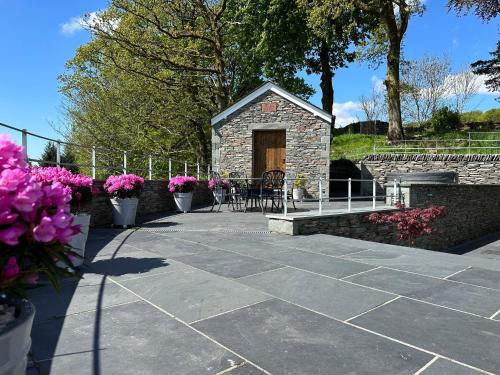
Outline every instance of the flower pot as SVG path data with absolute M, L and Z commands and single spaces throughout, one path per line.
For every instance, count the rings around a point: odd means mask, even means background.
M 11 304 L 16 306 L 16 316 L 14 321 L 10 323 L 4 328 L 0 330 L 0 375 L 25 375 L 27 366 L 27 357 L 31 344 L 31 338 L 30 336 L 35 312 L 35 308 L 33 304 L 27 300 L 13 299 Z
M 113 219 L 113 224 L 117 226 L 121 226 L 124 228 L 135 225 L 135 221 L 137 210 L 138 202 L 138 198 L 135 197 L 131 198 L 111 198 Z
M 191 192 L 187 193 L 174 193 L 174 200 L 176 204 L 178 211 L 180 211 L 185 213 L 190 212 L 191 208 L 193 193 Z
M 218 204 L 223 203 L 225 202 L 226 194 L 226 190 L 224 189 L 218 189 L 214 191 L 214 195 L 217 202 Z
M 90 214 L 81 213 L 74 216 L 73 225 L 81 225 L 80 233 L 76 234 L 71 240 L 69 244 L 71 246 L 73 251 L 79 254 L 82 258 L 76 258 L 73 265 L 77 268 L 83 264 L 85 252 L 85 248 L 88 236 L 89 229 L 91 216 Z
M 302 201 L 304 197 L 304 189 L 302 188 L 294 188 L 292 192 L 292 194 L 293 200 L 300 201 Z

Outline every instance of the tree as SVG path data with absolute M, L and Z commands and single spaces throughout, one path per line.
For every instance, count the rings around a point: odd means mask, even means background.
M 462 113 L 465 109 L 468 102 L 470 101 L 472 97 L 478 93 L 480 86 L 479 78 L 470 68 L 466 68 L 461 71 L 457 74 L 449 77 L 449 90 L 452 97 L 453 107 L 455 112 Z
M 496 17 L 500 12 L 500 2 L 497 0 L 448 0 L 448 8 L 450 9 L 454 8 L 457 13 L 469 13 L 474 7 L 474 13 L 479 17 L 486 21 L 488 21 Z
M 367 22 L 361 22 L 362 13 L 351 7 L 332 7 L 331 1 L 315 0 L 262 0 L 258 1 L 237 0 L 228 3 L 228 7 L 236 16 L 241 29 L 235 33 L 241 44 L 247 46 L 252 52 L 252 61 L 262 65 L 262 75 L 270 78 L 286 88 L 298 91 L 306 97 L 313 92 L 302 79 L 298 79 L 296 75 L 301 70 L 305 70 L 307 74 L 320 74 L 321 102 L 324 111 L 331 113 L 334 99 L 333 81 L 335 70 L 354 60 L 356 54 L 350 49 L 351 43 L 359 43 L 364 36 Z
M 41 167 L 53 167 L 57 165 L 57 147 L 55 143 L 49 141 L 45 146 L 42 154 L 40 158 L 40 163 L 39 163 Z M 62 166 L 74 173 L 78 173 L 79 169 L 77 165 L 72 165 L 77 163 L 76 158 L 72 151 L 70 147 L 66 146 L 65 145 L 64 150 L 60 156 L 60 162 Z
M 361 109 L 365 115 L 366 120 L 372 122 L 379 120 L 385 113 L 385 96 L 383 91 L 381 87 L 375 83 L 373 83 L 371 92 L 369 97 L 365 97 L 367 96 L 362 95 L 359 100 Z
M 480 60 L 472 64 L 472 69 L 475 74 L 486 75 L 487 79 L 485 80 L 485 84 L 488 89 L 493 92 L 497 92 L 500 91 L 500 41 L 498 41 L 496 50 L 489 54 L 493 57 L 488 60 Z M 500 96 L 495 99 L 500 101 Z
M 445 57 L 441 58 L 437 57 L 429 57 L 427 56 L 419 60 L 404 61 L 402 64 L 401 77 L 402 112 L 406 119 L 422 124 L 427 121 L 436 110 L 443 106 L 450 92 L 450 86 L 451 82 L 449 78 L 451 72 L 449 60 Z

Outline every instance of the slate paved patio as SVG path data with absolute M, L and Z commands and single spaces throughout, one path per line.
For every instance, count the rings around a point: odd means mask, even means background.
M 185 215 L 171 215 L 147 222 L 139 229 L 124 230 L 98 229 L 92 231 L 88 242 L 84 278 L 79 281 L 65 281 L 59 296 L 46 286 L 35 290 L 29 296 L 38 308 L 32 334 L 33 362 L 28 374 L 218 374 L 241 375 L 276 374 L 465 374 L 500 373 L 500 260 L 435 252 L 324 235 L 291 237 L 268 234 L 265 218 L 260 214 L 198 212 Z

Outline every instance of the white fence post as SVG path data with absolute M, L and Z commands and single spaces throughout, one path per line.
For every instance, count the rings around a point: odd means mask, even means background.
M 127 151 L 124 151 L 123 154 L 123 174 L 127 174 Z
M 56 164 L 59 168 L 60 167 L 61 161 L 61 142 L 59 141 L 57 141 L 56 146 Z
M 210 180 L 210 170 L 211 172 L 210 164 L 208 164 L 207 169 L 207 181 Z
M 188 171 L 187 161 L 185 161 L 184 164 L 184 175 L 187 176 L 187 169 Z
M 22 144 L 23 148 L 24 158 L 26 162 L 29 162 L 28 152 L 27 131 L 26 129 L 22 129 Z
M 348 212 L 351 212 L 351 207 L 352 189 L 352 180 L 350 177 L 348 180 Z
M 283 208 L 284 216 L 287 216 L 287 201 L 288 189 L 287 178 L 285 175 L 284 182 L 284 191 Z
M 322 180 L 322 176 L 320 176 L 318 188 L 319 188 L 319 204 L 318 208 L 320 216 L 322 213 L 322 207 L 323 195 Z
M 376 209 L 376 179 L 374 178 L 372 182 L 372 208 L 375 209 Z
M 169 158 L 168 161 L 168 171 L 169 181 L 172 177 L 172 167 L 171 158 Z
M 92 161 L 91 159 L 92 167 L 92 179 L 96 180 L 96 149 L 94 145 L 92 148 Z
M 471 132 L 468 132 L 468 154 L 471 154 Z
M 152 157 L 153 156 L 149 155 L 148 164 L 149 180 L 152 180 Z
M 198 160 L 197 162 L 197 180 L 201 179 L 200 178 L 200 165 Z
M 397 181 L 398 180 L 394 179 L 393 184 L 393 192 L 394 200 L 394 204 L 397 203 L 397 198 L 396 194 L 397 188 Z

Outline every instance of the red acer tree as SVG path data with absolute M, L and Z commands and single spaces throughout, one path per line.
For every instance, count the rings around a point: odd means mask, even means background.
M 419 208 L 407 209 L 404 204 L 398 203 L 395 206 L 400 210 L 389 214 L 381 213 L 373 213 L 368 216 L 368 220 L 374 224 L 395 224 L 399 236 L 399 240 L 408 241 L 410 245 L 414 245 L 417 239 L 422 236 L 429 235 L 433 232 L 432 223 L 435 220 L 439 217 L 445 216 L 445 206 L 431 206 L 427 208 Z

